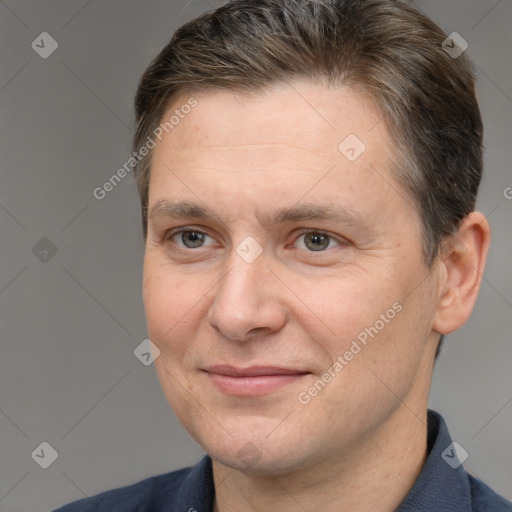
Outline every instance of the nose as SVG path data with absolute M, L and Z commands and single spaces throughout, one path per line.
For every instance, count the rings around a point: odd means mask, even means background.
M 278 331 L 286 324 L 287 316 L 285 305 L 279 294 L 280 290 L 278 281 L 272 271 L 267 267 L 265 259 L 262 254 L 255 262 L 247 263 L 235 253 L 230 260 L 230 270 L 220 282 L 215 297 L 210 306 L 207 317 L 209 324 L 226 338 L 236 341 L 248 341 L 260 336 L 265 337 Z

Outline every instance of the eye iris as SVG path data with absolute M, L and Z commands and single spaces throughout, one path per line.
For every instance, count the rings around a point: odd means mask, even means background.
M 308 248 L 313 251 L 320 251 L 326 249 L 329 244 L 329 237 L 319 233 L 309 233 L 305 235 L 305 243 Z M 184 231 L 181 236 L 183 242 L 186 247 L 191 248 L 200 247 L 204 241 L 205 237 L 205 234 L 194 231 Z
M 184 231 L 181 237 L 183 242 L 186 247 L 193 248 L 201 246 L 204 241 L 205 233 L 200 233 L 193 231 Z
M 305 235 L 305 243 L 308 248 L 314 251 L 319 251 L 324 249 L 328 247 L 329 243 L 329 237 L 325 235 L 318 233 L 310 233 Z

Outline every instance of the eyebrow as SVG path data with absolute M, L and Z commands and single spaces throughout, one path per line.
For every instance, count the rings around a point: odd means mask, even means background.
M 262 225 L 273 226 L 286 222 L 309 221 L 323 221 L 328 220 L 343 223 L 361 229 L 370 229 L 372 223 L 370 218 L 355 210 L 342 205 L 322 205 L 311 203 L 302 203 L 293 207 L 280 209 L 265 215 L 262 221 Z M 167 199 L 160 199 L 154 204 L 149 214 L 149 219 L 160 218 L 187 218 L 203 220 L 217 219 L 225 224 L 229 223 L 207 206 L 188 201 L 174 201 Z

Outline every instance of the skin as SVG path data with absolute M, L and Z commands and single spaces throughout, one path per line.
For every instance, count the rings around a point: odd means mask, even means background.
M 440 335 L 454 331 L 466 321 L 476 300 L 491 234 L 485 217 L 475 211 L 467 217 L 454 238 L 446 241 L 438 261 L 429 269 L 422 259 L 421 222 L 414 202 L 395 180 L 392 166 L 393 144 L 381 115 L 363 95 L 347 88 L 332 90 L 323 85 L 303 81 L 272 87 L 251 96 L 219 91 L 206 91 L 193 94 L 199 104 L 176 128 L 165 135 L 154 150 L 149 191 L 149 220 L 145 254 L 143 292 L 149 335 L 161 353 L 154 363 L 167 400 L 188 432 L 212 458 L 216 491 L 215 511 L 394 511 L 417 479 L 426 457 L 426 410 L 435 352 Z M 309 374 L 265 395 L 249 397 L 230 396 L 213 385 L 205 366 L 225 363 L 240 367 L 269 365 L 300 369 Z M 350 348 L 352 341 L 398 302 L 402 308 L 306 405 L 297 400 Z M 271 225 L 267 221 L 271 211 L 307 204 L 325 205 L 359 212 L 359 219 L 301 219 Z M 155 207 L 161 200 L 194 202 L 215 212 L 207 219 L 169 217 Z M 367 149 L 352 163 L 337 148 L 348 134 L 357 134 Z M 249 264 L 235 250 L 248 237 L 254 237 L 264 252 Z M 207 233 L 202 246 L 187 249 L 178 228 Z M 304 228 L 329 235 L 322 251 L 311 250 Z M 182 97 L 169 107 L 170 112 L 188 99 Z

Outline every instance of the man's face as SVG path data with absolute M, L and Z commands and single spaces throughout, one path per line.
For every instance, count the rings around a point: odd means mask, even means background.
M 156 145 L 153 156 L 149 193 L 149 223 L 144 268 L 144 298 L 149 335 L 161 352 L 155 363 L 161 385 L 169 403 L 187 430 L 213 458 L 236 469 L 278 474 L 345 454 L 376 432 L 396 411 L 425 409 L 436 338 L 431 329 L 435 306 L 435 282 L 422 260 L 421 223 L 412 200 L 395 180 L 391 164 L 393 146 L 381 115 L 367 100 L 348 89 L 334 91 L 306 81 L 271 89 L 251 97 L 218 91 L 193 94 L 198 105 Z M 164 121 L 186 100 L 175 101 Z M 198 207 L 177 209 L 179 202 Z M 198 215 L 198 209 L 212 212 L 204 216 Z

